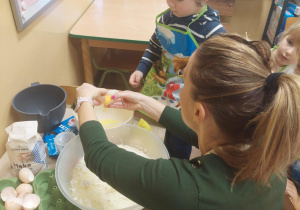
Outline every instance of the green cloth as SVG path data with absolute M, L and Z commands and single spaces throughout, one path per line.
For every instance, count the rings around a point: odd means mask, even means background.
M 152 210 L 166 210 L 170 209 L 175 210 L 194 210 L 199 209 L 210 210 L 214 209 L 219 210 L 229 210 L 268 209 L 277 210 L 282 209 L 286 180 L 280 181 L 277 177 L 273 177 L 270 183 L 270 187 L 259 187 L 251 181 L 245 181 L 234 186 L 231 192 L 231 181 L 234 175 L 232 170 L 221 158 L 214 154 L 207 155 L 198 157 L 190 161 L 173 158 L 168 160 L 164 159 L 153 160 L 144 158 L 120 148 L 108 141 L 103 128 L 98 121 L 89 121 L 80 126 L 80 134 L 85 154 L 85 160 L 88 168 L 103 180 L 120 192 L 132 200 L 143 206 Z M 190 129 L 186 126 L 182 120 L 180 111 L 171 108 L 167 106 L 163 112 L 159 122 L 176 135 L 185 139 L 195 145 L 197 141 L 197 135 Z

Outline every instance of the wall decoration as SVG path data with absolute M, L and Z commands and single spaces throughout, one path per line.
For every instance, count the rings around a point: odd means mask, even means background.
M 40 14 L 46 10 L 55 0 L 10 0 L 11 7 L 13 12 L 15 23 L 18 31 L 21 31 L 37 18 Z

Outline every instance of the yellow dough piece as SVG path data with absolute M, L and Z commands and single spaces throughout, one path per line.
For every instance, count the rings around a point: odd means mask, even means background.
M 106 94 L 105 99 L 103 103 L 105 106 L 109 105 L 110 104 L 112 100 L 111 95 L 107 95 Z
M 152 132 L 152 130 L 149 124 L 142 118 L 141 118 L 137 124 L 137 126 L 141 127 L 151 132 Z

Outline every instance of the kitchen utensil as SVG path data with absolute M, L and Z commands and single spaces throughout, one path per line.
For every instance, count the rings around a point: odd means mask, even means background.
M 97 116 L 97 117 L 104 128 L 104 129 L 113 128 L 121 126 L 125 124 L 132 124 L 133 122 L 134 115 L 134 111 L 130 110 L 121 109 L 109 108 L 104 108 L 103 104 L 99 106 L 95 106 L 94 109 Z M 74 115 L 77 128 L 79 129 L 78 121 L 78 117 L 77 113 L 74 112 Z M 114 123 L 114 122 L 118 122 L 119 123 Z
M 75 136 L 76 135 L 72 132 L 66 131 L 68 132 L 64 132 L 60 133 L 54 138 L 55 146 L 59 153 L 61 153 L 62 149 L 67 145 L 69 141 L 73 139 Z
M 22 121 L 34 120 L 38 121 L 38 132 L 40 133 L 49 132 L 55 129 L 60 123 L 65 113 L 66 107 L 66 94 L 64 90 L 58 86 L 53 85 L 49 84 L 40 84 L 38 82 L 30 84 L 32 85 L 16 94 L 13 100 L 12 104 L 17 113 L 19 120 Z
M 133 125 L 125 124 L 115 128 L 105 129 L 108 140 L 116 144 L 128 145 L 144 151 L 155 159 L 160 158 L 169 159 L 169 154 L 163 143 L 157 136 L 150 132 L 140 127 Z M 69 188 L 70 179 L 72 171 L 78 161 L 82 158 L 84 154 L 80 138 L 79 136 L 78 136 L 68 143 L 62 151 L 59 156 L 56 164 L 55 173 L 56 181 L 60 190 L 65 197 L 73 204 L 80 208 L 80 209 L 91 210 L 90 208 L 81 205 L 76 201 L 72 197 Z M 127 208 L 123 208 L 122 210 L 133 210 L 142 209 L 142 207 L 137 204 Z

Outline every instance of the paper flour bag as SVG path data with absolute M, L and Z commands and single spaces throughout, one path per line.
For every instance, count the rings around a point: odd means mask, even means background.
M 6 148 L 8 155 L 11 167 L 11 171 L 13 175 L 18 176 L 18 172 L 23 168 L 29 168 L 35 174 L 39 173 L 38 172 L 47 168 L 47 162 L 46 153 L 43 141 L 38 132 L 37 134 L 38 122 L 36 121 L 24 121 L 20 122 L 16 122 L 11 125 L 5 129 L 8 135 L 9 135 L 8 140 L 6 144 Z

